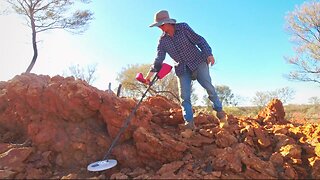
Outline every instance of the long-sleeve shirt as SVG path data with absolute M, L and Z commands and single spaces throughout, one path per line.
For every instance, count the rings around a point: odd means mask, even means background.
M 212 55 L 212 51 L 210 46 L 204 38 L 193 31 L 187 23 L 176 23 L 175 26 L 175 33 L 172 37 L 165 33 L 160 37 L 159 43 L 157 49 L 157 55 L 154 62 L 153 66 L 151 68 L 151 72 L 156 72 L 160 70 L 162 62 L 165 60 L 166 53 L 168 53 L 172 59 L 176 62 L 175 71 L 177 76 L 181 75 L 186 72 L 187 67 L 192 71 L 196 70 L 199 64 L 207 60 L 207 57 Z

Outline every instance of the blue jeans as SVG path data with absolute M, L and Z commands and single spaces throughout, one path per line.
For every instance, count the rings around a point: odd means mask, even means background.
M 183 114 L 184 120 L 188 122 L 193 121 L 193 114 L 191 100 L 191 88 L 192 74 L 191 70 L 187 67 L 187 72 L 180 76 L 178 76 L 179 86 L 179 90 L 180 98 Z M 196 78 L 199 83 L 207 92 L 209 96 L 210 101 L 213 103 L 213 109 L 218 112 L 223 110 L 222 109 L 222 104 L 218 97 L 214 87 L 212 84 L 211 79 L 209 72 L 209 68 L 206 62 L 203 62 L 198 66 L 197 71 L 197 78 Z

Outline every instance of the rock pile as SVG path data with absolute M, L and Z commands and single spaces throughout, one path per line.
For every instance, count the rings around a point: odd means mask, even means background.
M 157 96 L 146 99 L 140 107 L 109 157 L 118 160 L 118 165 L 111 169 L 100 172 L 88 172 L 86 168 L 88 164 L 102 159 L 119 130 L 137 102 L 133 99 L 127 98 L 120 98 L 111 92 L 99 90 L 82 81 L 58 76 L 53 77 L 31 74 L 22 74 L 6 82 L 0 82 L 0 179 L 9 178 L 23 179 L 28 178 L 46 179 L 51 178 L 65 179 L 84 178 L 118 179 L 122 178 L 155 179 L 164 178 L 185 179 L 192 178 L 213 179 L 252 178 L 256 179 L 277 178 L 287 178 L 291 179 L 304 178 L 320 179 L 320 126 L 316 124 L 295 125 L 285 120 L 285 114 L 281 101 L 275 99 L 254 118 L 238 118 L 228 114 L 229 128 L 219 128 L 217 119 L 211 114 L 196 112 L 195 122 L 200 129 L 195 135 L 187 139 L 180 136 L 182 120 L 180 107 L 161 96 Z

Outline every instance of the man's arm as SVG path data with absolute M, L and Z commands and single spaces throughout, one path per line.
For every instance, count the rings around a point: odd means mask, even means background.
M 186 23 L 185 22 L 184 27 L 185 31 L 187 36 L 192 43 L 198 46 L 205 55 L 206 55 L 207 59 L 207 63 L 208 65 L 210 64 L 211 66 L 215 64 L 215 59 L 212 54 L 212 50 L 211 48 L 205 39 L 201 36 L 194 32 L 190 26 Z
M 193 29 L 186 23 L 185 22 L 183 27 L 186 35 L 193 44 L 197 45 L 206 56 L 208 58 L 210 56 L 212 56 L 212 50 L 211 48 L 205 39 L 201 36 L 193 31 Z
M 150 70 L 147 75 L 145 79 L 149 82 L 150 82 L 151 77 L 155 74 L 153 73 L 160 71 L 162 63 L 165 60 L 166 52 L 163 47 L 161 43 L 161 40 L 159 40 L 159 43 L 157 49 L 157 57 L 156 57 L 154 62 L 150 69 Z

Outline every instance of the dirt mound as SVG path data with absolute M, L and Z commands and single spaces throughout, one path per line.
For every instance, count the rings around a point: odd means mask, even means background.
M 213 115 L 196 112 L 195 122 L 200 129 L 194 136 L 188 139 L 183 138 L 180 134 L 183 122 L 180 107 L 161 96 L 152 97 L 145 100 L 140 107 L 126 130 L 113 150 L 110 157 L 118 161 L 118 165 L 111 169 L 100 172 L 88 172 L 86 168 L 88 164 L 102 159 L 119 130 L 135 105 L 138 101 L 128 98 L 120 98 L 111 92 L 99 90 L 82 81 L 58 76 L 53 77 L 31 74 L 22 74 L 7 82 L 0 82 L 0 178 L 15 178 L 19 179 L 30 178 L 44 179 L 51 178 L 109 178 L 113 179 L 124 178 L 154 179 L 165 178 L 263 178 L 320 178 L 320 127 L 316 124 L 294 125 L 284 119 L 285 114 L 281 101 L 275 99 L 254 118 L 239 118 L 229 115 L 228 119 L 230 126 L 226 128 L 219 128 L 217 119 Z

